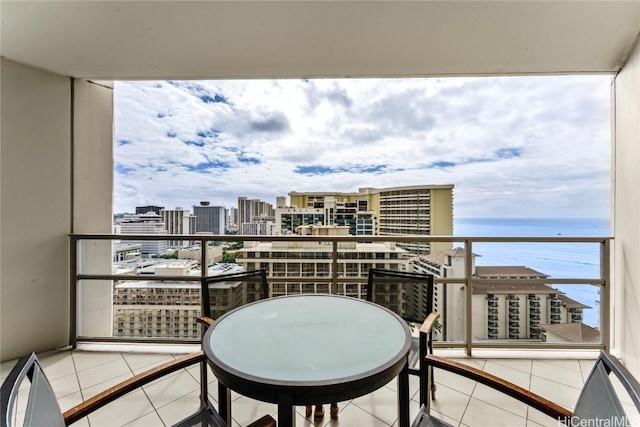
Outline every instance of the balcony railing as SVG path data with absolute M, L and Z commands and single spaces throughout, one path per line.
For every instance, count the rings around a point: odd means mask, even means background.
M 143 281 L 150 283 L 180 283 L 198 293 L 200 280 L 208 274 L 208 268 L 201 268 L 198 276 L 188 276 L 180 273 L 159 275 L 149 274 L 143 276 L 135 272 L 116 272 L 112 267 L 112 241 L 189 241 L 207 248 L 211 242 L 270 242 L 274 244 L 293 242 L 300 244 L 316 243 L 328 250 L 319 258 L 309 259 L 311 251 L 301 252 L 297 258 L 302 265 L 298 268 L 272 273 L 268 279 L 274 294 L 297 293 L 304 291 L 336 293 L 365 298 L 366 270 L 362 268 L 357 275 L 354 266 L 346 267 L 346 262 L 353 262 L 353 256 L 343 256 L 343 248 L 355 243 L 404 244 L 408 247 L 438 244 L 455 244 L 465 248 L 464 274 L 454 277 L 436 277 L 437 299 L 443 303 L 438 309 L 442 312 L 443 331 L 437 339 L 436 346 L 465 348 L 470 355 L 473 348 L 508 348 L 609 349 L 610 289 L 610 237 L 467 237 L 443 236 L 327 236 L 141 235 L 73 234 L 71 239 L 71 286 L 70 301 L 72 309 L 70 340 L 74 344 L 79 341 L 196 342 L 199 337 L 193 330 L 184 331 L 183 318 L 193 317 L 199 307 L 185 301 L 183 306 L 160 307 L 163 316 L 180 316 L 180 324 L 169 325 L 172 330 L 163 337 L 154 336 L 154 331 L 164 331 L 168 325 L 159 325 L 149 313 L 144 314 L 146 321 L 139 325 L 129 325 L 129 319 L 121 318 L 124 326 L 114 325 L 113 302 L 115 285 Z M 503 285 L 522 289 L 520 296 L 526 299 L 531 292 L 527 287 L 560 285 L 564 286 L 585 285 L 599 287 L 599 319 L 594 327 L 599 333 L 599 340 L 591 342 L 550 342 L 515 339 L 513 328 L 504 338 L 493 327 L 489 333 L 480 326 L 494 320 L 493 308 L 487 313 L 487 306 L 474 298 L 474 286 Z M 586 244 L 597 245 L 599 249 L 599 277 L 481 278 L 473 275 L 473 246 L 478 243 L 532 243 L 556 244 Z M 530 315 L 530 326 L 523 327 L 518 338 L 553 335 L 541 332 L 545 322 L 536 315 Z M 362 257 L 370 266 L 381 268 L 399 260 L 395 254 L 390 258 Z M 269 254 L 256 249 L 255 260 L 243 260 L 258 269 L 270 264 L 264 258 Z M 118 329 L 147 331 L 151 336 L 145 337 L 114 336 Z M 554 324 L 558 318 L 556 311 L 561 309 L 557 297 L 551 297 L 550 306 Z M 511 291 L 508 298 L 514 314 L 521 299 Z M 453 295 L 463 302 L 455 313 L 449 309 Z M 209 266 L 208 251 L 200 251 L 199 265 Z M 304 264 L 309 261 L 321 264 L 315 270 Z M 109 300 L 110 310 L 96 308 L 96 305 L 106 306 L 104 299 Z M 490 297 L 491 306 L 497 300 L 495 296 Z M 298 276 L 289 275 L 297 270 Z M 92 326 L 101 323 L 103 328 Z M 485 321 L 478 322 L 478 315 Z

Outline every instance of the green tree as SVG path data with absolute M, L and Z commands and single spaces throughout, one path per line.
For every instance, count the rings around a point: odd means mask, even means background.
M 179 252 L 175 251 L 172 253 L 167 253 L 160 255 L 160 258 L 167 259 L 178 259 L 178 253 Z
M 236 262 L 236 258 L 232 255 L 228 253 L 223 253 L 222 259 L 222 263 L 234 263 Z

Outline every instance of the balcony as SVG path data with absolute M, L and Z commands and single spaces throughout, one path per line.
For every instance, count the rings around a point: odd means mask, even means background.
M 79 350 L 41 353 L 39 357 L 57 395 L 60 406 L 64 410 L 106 388 L 105 384 L 115 382 L 173 358 L 178 355 L 156 347 L 156 353 L 140 352 L 128 352 L 125 347 L 112 352 Z M 540 358 L 512 360 L 485 356 L 468 359 L 453 351 L 436 350 L 436 354 L 455 358 L 460 356 L 459 361 L 508 379 L 515 379 L 526 388 L 572 409 L 581 386 L 594 361 L 592 352 L 563 359 L 550 358 L 541 354 Z M 189 369 L 145 387 L 144 391 L 124 398 L 120 402 L 109 405 L 89 417 L 91 425 L 123 426 L 133 422 L 139 425 L 168 425 L 191 413 L 198 404 L 198 372 Z M 478 416 L 479 411 L 490 411 L 493 425 L 509 425 L 542 424 L 544 418 L 532 411 L 521 411 L 519 403 L 507 400 L 493 401 L 487 397 L 484 387 L 475 387 L 474 383 L 436 372 L 437 394 L 433 409 L 462 425 L 473 427 L 486 427 L 486 418 Z M 396 421 L 396 384 L 395 380 L 375 392 L 350 401 L 340 403 L 339 424 L 364 426 L 392 426 Z M 235 420 L 239 425 L 246 425 L 255 419 L 255 414 L 277 414 L 275 405 L 255 401 L 234 393 L 233 400 Z M 418 410 L 417 379 L 412 377 L 410 383 L 411 406 L 411 420 Z M 304 416 L 304 407 L 297 408 L 297 425 L 304 426 L 312 424 Z M 0 366 L 3 378 L 16 361 L 7 361 Z M 208 389 L 217 405 L 217 390 L 215 377 Z M 129 402 L 125 411 L 119 403 Z M 328 410 L 323 422 L 329 422 Z M 191 346 L 194 352 L 198 346 Z

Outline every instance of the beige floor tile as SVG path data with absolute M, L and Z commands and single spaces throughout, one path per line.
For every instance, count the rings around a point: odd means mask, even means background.
M 574 408 L 581 389 L 569 386 L 553 381 L 535 376 L 532 376 L 531 381 L 530 391 L 571 410 Z
M 398 399 L 397 392 L 387 387 L 383 387 L 370 394 L 353 399 L 352 404 L 390 425 L 394 423 L 398 416 Z
M 199 396 L 200 394 L 198 389 L 173 401 L 157 409 L 157 412 L 165 425 L 172 425 L 184 419 L 198 410 L 200 400 Z
M 102 383 L 108 380 L 125 375 L 133 376 L 132 372 L 122 357 L 120 358 L 79 371 L 78 372 L 78 377 L 80 385 L 82 389 L 88 388 Z
M 441 385 L 448 387 L 470 396 L 475 388 L 476 382 L 457 374 L 440 369 L 435 369 L 434 376 L 437 387 L 436 394 L 436 400 L 438 397 L 438 390 Z
M 413 400 L 419 401 L 419 377 L 416 375 L 409 375 L 409 395 L 410 399 L 415 399 Z M 396 392 L 398 388 L 398 382 L 397 378 L 395 378 L 384 386 Z
M 82 418 L 84 419 L 81 419 L 72 424 L 73 426 L 74 427 L 91 427 L 87 418 Z
M 77 376 L 74 374 L 72 374 L 67 376 L 58 378 L 53 380 L 49 380 L 52 388 L 57 398 L 59 398 L 75 393 L 80 392 L 80 388 Z
M 82 394 L 84 399 L 86 400 L 106 390 L 111 387 L 116 385 L 132 377 L 132 373 L 129 373 L 110 379 L 98 384 L 82 389 Z
M 44 353 L 41 359 L 63 411 L 100 392 L 132 376 L 132 371 L 138 373 L 173 358 L 168 354 L 69 351 Z M 432 408 L 433 414 L 453 425 L 473 427 L 488 425 L 500 425 L 557 426 L 556 421 L 531 408 L 523 412 L 518 401 L 508 402 L 472 381 L 441 370 L 436 370 L 436 380 L 438 387 L 436 398 Z M 140 426 L 170 424 L 184 418 L 196 410 L 199 402 L 199 366 L 193 366 L 149 385 L 151 400 L 160 407 L 157 414 L 147 396 L 139 390 L 114 402 L 93 415 L 91 425 L 123 426 L 128 423 Z M 462 357 L 455 360 L 494 374 L 522 386 L 528 381 L 527 373 L 531 372 L 530 387 L 532 391 L 569 408 L 573 408 L 583 382 L 593 366 L 594 360 L 566 360 L 486 359 Z M 329 417 L 327 404 L 325 418 L 317 421 L 304 418 L 304 407 L 296 408 L 298 426 L 310 427 L 333 426 L 367 426 L 381 427 L 397 425 L 397 379 L 370 395 L 361 397 L 352 402 L 339 402 L 340 416 L 337 422 Z M 234 420 L 231 426 L 238 427 L 269 413 L 278 418 L 276 405 L 263 403 L 232 393 Z M 410 375 L 411 417 L 412 421 L 418 409 L 418 378 Z M 217 407 L 217 380 L 209 368 L 209 392 L 212 401 Z M 15 360 L 0 364 L 0 374 L 6 376 L 16 362 Z M 87 419 L 76 424 L 81 427 L 88 426 Z M 509 417 L 512 412 L 527 415 L 528 419 L 513 414 Z M 495 411 L 490 419 L 485 416 L 490 411 Z M 81 394 L 77 384 L 83 385 Z
M 159 408 L 192 392 L 199 390 L 199 383 L 186 371 L 183 370 L 175 374 L 158 380 L 153 383 L 143 387 L 147 395 L 153 404 L 155 408 Z
M 535 422 L 530 419 L 527 419 L 526 423 L 526 427 L 554 427 L 558 426 L 558 422 L 554 422 L 553 426 L 551 425 L 539 424 Z
M 558 363 L 550 363 L 546 360 L 534 360 L 532 364 L 532 376 L 534 377 L 545 378 L 561 384 L 581 389 L 584 383 L 578 360 L 570 360 L 563 364 L 564 366 Z
M 452 426 L 457 426 L 462 424 L 458 421 L 450 417 L 435 410 L 431 410 L 430 412 L 432 416 L 451 425 Z
M 161 364 L 175 359 L 171 354 L 160 354 L 138 353 L 123 353 L 123 357 L 130 368 L 136 375 Z
M 126 427 L 152 427 L 156 426 L 160 427 L 164 427 L 165 425 L 161 419 L 156 412 L 152 412 L 139 418 L 129 423 L 125 424 Z
M 581 370 L 583 378 L 583 380 L 586 380 L 591 372 L 592 368 L 594 367 L 595 361 L 596 360 L 579 360 Z
M 73 351 L 72 355 L 76 371 L 79 372 L 90 368 L 108 363 L 117 360 L 124 360 L 121 352 L 104 352 L 82 351 Z
M 497 390 L 491 388 L 482 384 L 478 384 L 471 397 L 491 405 L 496 406 L 523 418 L 527 418 L 527 412 L 528 406 L 525 404 Z
M 462 423 L 470 427 L 498 427 L 502 426 L 509 427 L 516 427 L 520 426 L 525 427 L 527 420 L 523 417 L 519 417 L 510 412 L 504 410 L 498 407 L 473 398 L 470 401 L 462 419 Z
M 461 421 L 465 410 L 470 400 L 470 396 L 445 386 L 439 386 L 438 388 L 436 400 L 431 403 L 432 409 L 458 422 Z
M 513 383 L 523 388 L 528 389 L 530 385 L 530 379 L 531 375 L 522 371 L 496 363 L 492 360 L 488 360 L 484 367 L 484 371 L 508 381 Z
M 451 360 L 471 366 L 478 369 L 483 369 L 485 362 L 486 364 L 486 359 L 476 358 L 471 357 L 467 358 L 452 358 Z
M 58 403 L 62 412 L 64 412 L 73 407 L 83 402 L 83 398 L 81 393 L 77 392 L 60 398 L 58 398 Z
M 371 427 L 388 427 L 393 424 L 380 419 L 356 405 L 347 403 L 342 403 L 338 420 L 332 420 L 326 410 L 324 421 L 321 425 L 335 427 L 360 427 L 364 426 Z M 312 425 L 308 419 L 307 424 L 308 426 Z
M 300 409 L 301 408 L 296 407 L 296 415 L 295 413 L 296 420 L 296 427 L 320 427 L 326 424 L 328 422 L 325 418 L 318 420 L 314 419 L 313 416 L 307 419 L 304 415 L 304 408 Z M 277 421 L 277 414 L 272 415 Z
M 154 411 L 152 404 L 142 390 L 137 390 L 107 405 L 88 416 L 91 427 L 106 426 L 104 427 L 122 426 Z
M 59 351 L 55 352 L 47 352 L 38 354 L 38 359 L 40 362 L 47 377 L 50 381 L 76 373 L 76 368 L 72 356 L 72 352 L 68 351 Z
M 532 425 L 536 427 L 540 426 L 549 427 L 557 427 L 563 425 L 554 418 L 545 414 L 540 411 L 533 408 L 529 407 L 527 417 L 528 421 L 535 424 L 527 424 Z
M 196 364 L 191 366 L 185 369 L 193 376 L 193 377 L 199 381 L 200 377 L 200 368 L 201 370 L 200 364 Z M 209 365 L 207 365 L 207 377 L 208 383 L 213 383 L 217 381 L 217 380 L 214 374 Z
M 537 362 L 553 365 L 561 368 L 566 369 L 572 370 L 577 372 L 581 372 L 580 360 L 576 359 L 540 359 L 535 361 L 535 363 L 539 363 Z
M 232 402 L 232 418 L 243 427 L 267 414 L 271 414 L 275 418 L 277 418 L 277 406 L 274 404 L 258 401 L 242 396 Z
M 509 359 L 503 358 L 505 359 L 495 359 L 487 360 L 495 364 L 504 366 L 523 372 L 527 374 L 531 374 L 532 367 L 532 363 L 531 359 Z

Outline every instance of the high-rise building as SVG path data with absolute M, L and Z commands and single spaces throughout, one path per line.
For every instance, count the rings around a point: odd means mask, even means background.
M 324 208 L 298 208 L 284 207 L 282 208 L 277 208 L 275 218 L 275 234 L 295 234 L 297 227 L 301 226 L 316 225 L 328 225 L 325 220 L 326 216 Z
M 360 188 L 357 193 L 328 192 L 290 192 L 290 207 L 324 209 L 324 225 L 346 225 L 350 227 L 350 233 L 355 235 L 359 232 L 366 234 L 365 230 L 373 229 L 375 235 L 386 236 L 419 235 L 453 235 L 453 185 L 417 185 L 403 187 L 381 188 Z M 449 249 L 452 244 L 445 242 L 423 243 L 400 242 L 400 246 L 415 254 L 426 254 Z
M 561 291 L 545 284 L 494 284 L 490 283 L 473 284 L 472 295 L 472 307 L 473 340 L 507 340 L 520 339 L 541 341 L 545 339 L 545 329 L 555 330 L 553 325 L 582 322 L 583 309 L 591 308 L 568 297 Z M 466 301 L 464 287 L 457 284 L 438 283 L 435 288 L 434 309 L 441 313 L 442 339 L 450 341 L 463 341 L 465 337 L 465 322 L 464 318 Z M 460 247 L 434 254 L 417 256 L 408 261 L 408 271 L 432 274 L 437 278 L 463 278 L 465 269 L 465 251 Z M 475 266 L 475 253 L 471 262 L 473 278 L 490 279 L 494 278 L 531 279 L 548 279 L 548 275 L 525 266 Z
M 136 207 L 136 211 L 135 213 L 139 215 L 144 214 L 148 212 L 153 212 L 159 215 L 160 215 L 160 211 L 164 209 L 164 207 L 160 206 L 155 206 L 152 205 L 148 206 L 140 206 Z
M 120 234 L 167 234 L 166 228 L 161 216 L 150 211 L 140 215 L 128 215 L 120 220 Z M 141 244 L 140 252 L 144 255 L 161 255 L 167 251 L 167 241 L 154 241 L 144 240 L 142 241 L 132 240 L 127 241 L 132 244 Z
M 196 226 L 196 216 L 180 207 L 177 207 L 172 210 L 161 210 L 160 214 L 167 230 L 167 234 L 175 234 L 180 235 L 195 234 Z M 185 247 L 190 245 L 190 241 L 169 241 L 169 246 L 180 246 Z
M 196 338 L 201 336 L 201 328 L 195 320 L 201 313 L 201 286 L 199 282 L 149 281 L 124 281 L 115 284 L 113 300 L 113 335 L 120 337 L 145 337 Z M 210 287 L 210 300 L 215 303 L 219 311 L 213 314 L 217 316 L 237 306 L 261 298 L 242 287 L 241 281 L 217 282 Z M 241 272 L 240 266 L 232 264 L 215 264 L 208 267 L 208 276 Z M 178 263 L 176 268 L 187 269 L 187 263 Z
M 238 216 L 237 229 L 242 232 L 243 228 L 243 225 L 248 223 L 259 222 L 264 222 L 264 218 L 270 218 L 274 216 L 275 212 L 272 204 L 256 199 L 248 199 L 245 197 L 238 197 Z
M 228 210 L 228 226 L 237 229 L 238 225 L 238 211 L 237 207 L 230 207 Z
M 245 271 L 260 269 L 265 269 L 270 279 L 270 292 L 272 296 L 306 293 L 329 293 L 362 298 L 366 296 L 366 283 L 341 283 L 301 282 L 295 278 L 311 278 L 315 277 L 328 278 L 333 274 L 333 244 L 329 242 L 282 241 L 268 242 L 251 241 L 245 243 L 243 248 L 237 252 L 237 261 L 242 264 Z M 370 268 L 381 268 L 399 271 L 404 271 L 406 262 L 405 257 L 406 251 L 398 247 L 393 243 L 373 243 L 339 242 L 337 246 L 338 258 L 336 265 L 338 277 L 353 278 L 365 278 Z M 298 227 L 298 232 L 302 235 L 348 235 L 348 227 L 326 226 L 311 226 Z M 285 280 L 276 282 L 272 279 L 282 279 L 291 278 L 290 282 Z
M 209 202 L 203 201 L 198 206 L 194 205 L 193 208 L 193 212 L 196 218 L 196 233 L 211 233 L 214 235 L 224 235 L 226 228 L 226 209 L 222 206 L 210 206 Z

